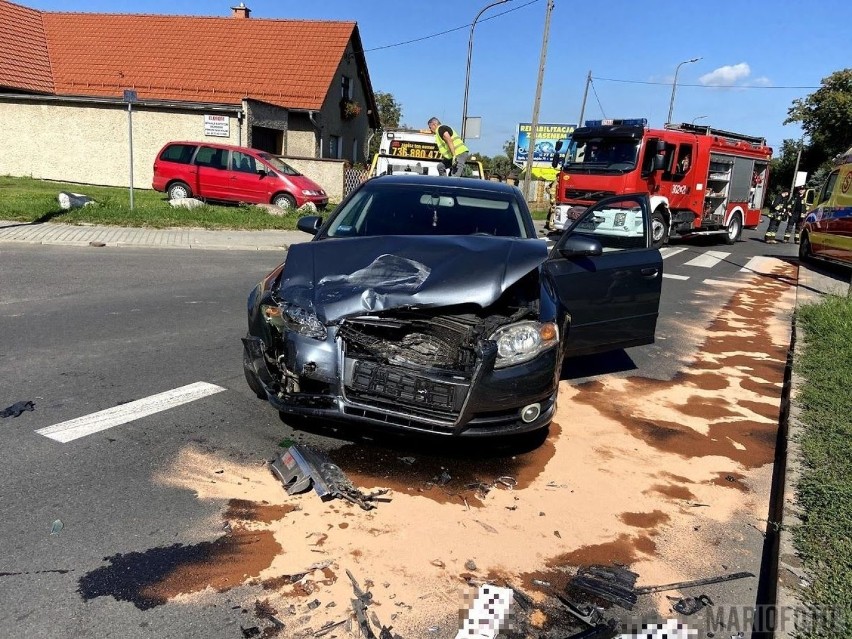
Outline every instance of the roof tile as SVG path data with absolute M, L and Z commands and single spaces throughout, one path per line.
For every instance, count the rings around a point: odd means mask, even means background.
M 39 11 L 8 2 L 0 1 L 0 87 L 50 93 L 54 90 L 47 47 L 42 20 L 42 15 Z
M 236 102 L 247 97 L 290 108 L 320 109 L 340 61 L 356 27 L 355 22 L 247 19 L 155 15 L 40 12 L 0 0 L 0 86 L 75 95 L 121 96 L 123 89 L 135 88 L 141 99 L 191 100 L 209 102 Z

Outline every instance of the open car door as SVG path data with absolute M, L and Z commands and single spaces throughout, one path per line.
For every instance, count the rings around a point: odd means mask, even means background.
M 544 273 L 561 305 L 562 314 L 567 317 L 569 325 L 565 339 L 567 357 L 612 350 L 653 343 L 659 310 L 663 265 L 660 251 L 652 247 L 650 202 L 647 194 L 629 194 L 604 199 L 580 213 L 558 240 L 544 266 Z

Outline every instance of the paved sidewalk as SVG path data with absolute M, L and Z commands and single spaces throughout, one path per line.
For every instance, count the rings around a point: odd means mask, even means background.
M 308 241 L 311 235 L 298 231 L 280 231 L 272 230 L 258 231 L 210 230 L 191 228 L 154 229 L 51 223 L 34 224 L 5 221 L 0 221 L 0 242 L 16 242 L 74 246 L 90 246 L 93 242 L 97 246 L 192 249 L 272 251 L 286 250 L 289 245 Z

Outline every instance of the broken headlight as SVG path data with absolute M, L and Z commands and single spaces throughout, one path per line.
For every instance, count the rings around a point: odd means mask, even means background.
M 495 368 L 503 368 L 531 360 L 545 350 L 554 346 L 558 343 L 558 327 L 552 322 L 542 323 L 534 321 L 525 321 L 501 327 L 490 338 L 497 343 L 497 358 L 495 362 Z
M 297 305 L 286 303 L 282 303 L 277 306 L 263 306 L 262 311 L 268 322 L 280 329 L 285 329 L 309 337 L 320 340 L 325 340 L 327 336 L 326 328 L 315 314 Z

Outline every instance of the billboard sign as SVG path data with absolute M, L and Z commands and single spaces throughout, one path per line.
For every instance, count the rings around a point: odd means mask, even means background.
M 535 148 L 533 154 L 533 167 L 540 166 L 550 167 L 551 161 L 555 152 L 556 143 L 562 139 L 564 148 L 567 139 L 577 126 L 573 124 L 538 124 L 536 128 L 535 141 Z M 515 152 L 514 163 L 520 166 L 526 166 L 529 143 L 532 127 L 532 123 L 519 123 L 516 131 L 515 142 Z

